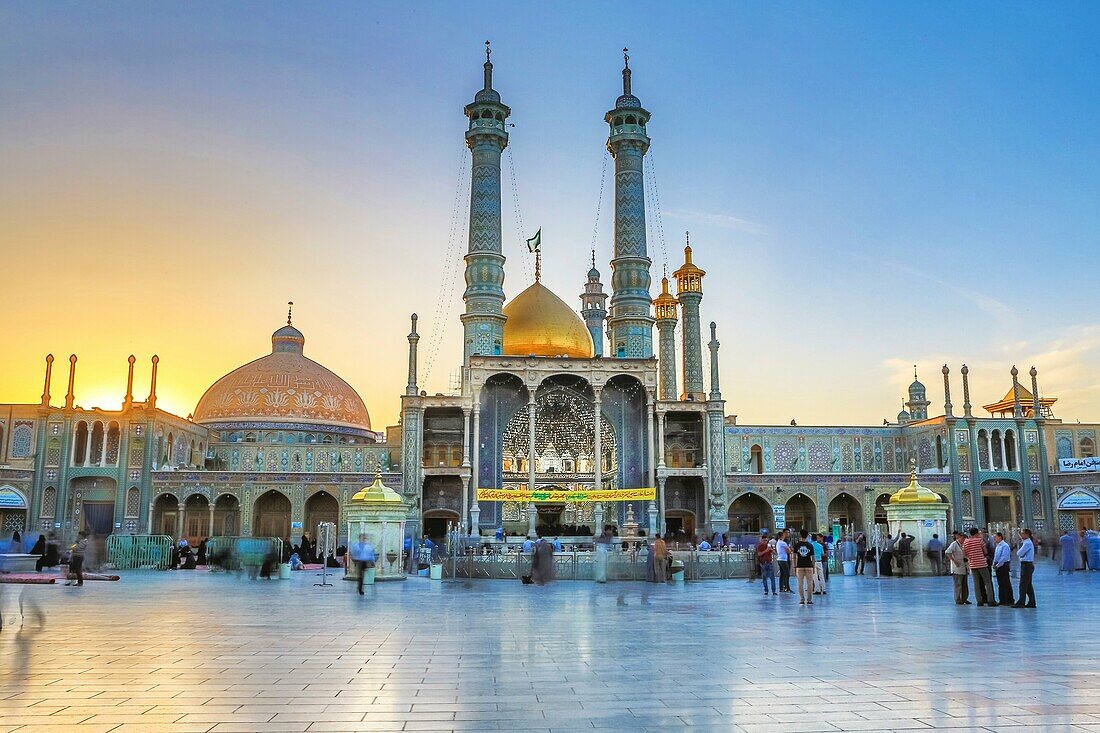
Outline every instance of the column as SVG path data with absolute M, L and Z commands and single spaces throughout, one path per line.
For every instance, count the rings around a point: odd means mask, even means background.
M 989 463 L 989 470 L 993 470 L 995 468 L 994 455 L 992 440 L 992 430 L 988 430 L 986 433 L 986 438 Z
M 479 534 L 479 519 L 480 509 L 477 502 L 476 493 L 480 479 L 479 472 L 480 402 L 479 393 L 475 393 L 473 410 L 471 451 L 472 455 L 470 485 L 470 535 Z
M 214 503 L 210 503 L 208 506 L 209 512 L 209 518 L 207 536 L 215 536 L 214 527 Z
M 594 388 L 594 398 L 593 402 L 594 412 L 594 460 L 593 464 L 594 486 L 594 490 L 602 490 L 602 402 L 601 397 L 603 388 L 598 386 Z
M 536 405 L 535 403 L 536 387 L 529 387 L 529 417 L 528 421 L 529 425 L 528 472 L 529 481 L 528 486 L 529 491 L 535 491 L 536 460 L 535 456 L 536 450 Z
M 666 478 L 663 476 L 658 476 L 657 482 L 658 494 L 658 509 L 659 513 L 658 522 L 659 532 L 664 533 L 666 518 L 666 509 L 665 492 Z
M 657 533 L 657 522 L 658 512 L 655 501 L 649 501 L 647 510 L 649 534 L 651 538 Z
M 594 509 L 595 535 L 602 534 L 604 523 L 604 508 L 602 503 L 596 502 Z
M 653 395 L 647 392 L 647 408 L 645 424 L 645 442 L 647 457 L 647 484 L 654 479 L 655 475 L 654 440 L 653 441 L 654 423 L 653 418 L 655 407 Z
M 176 530 L 175 541 L 179 542 L 183 535 L 184 517 L 184 502 L 179 502 L 177 505 Z
M 1000 446 L 1000 452 L 1002 460 L 1001 466 L 1001 470 L 1006 471 L 1008 470 L 1007 457 L 1005 445 L 1006 439 L 1006 434 L 1002 431 L 1001 435 Z
M 658 427 L 657 438 L 658 449 L 657 464 L 660 469 L 666 467 L 665 458 L 665 413 L 659 411 L 657 414 Z M 662 512 L 663 510 L 663 501 L 662 503 Z
M 530 502 L 527 509 L 528 517 L 528 531 L 527 536 L 534 539 L 537 535 L 536 530 L 536 519 L 537 511 L 534 503 Z

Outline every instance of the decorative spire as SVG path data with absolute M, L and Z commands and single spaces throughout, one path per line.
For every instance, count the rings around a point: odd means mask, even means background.
M 1023 416 L 1020 399 L 1020 387 L 1018 379 L 1019 372 L 1016 366 L 1014 364 L 1010 371 L 1012 377 L 1013 387 L 1013 393 L 1014 409 L 1013 416 L 1015 419 L 1019 419 Z
M 595 269 L 596 265 L 595 258 L 595 251 L 594 247 L 591 251 L 591 264 L 593 269 Z
M 489 40 L 485 40 L 485 46 L 486 60 L 484 66 L 484 89 L 488 90 L 492 89 L 492 78 L 493 66 L 490 59 L 491 55 L 491 44 Z
M 963 380 L 964 404 L 964 417 L 968 418 L 972 418 L 972 408 L 970 398 L 968 378 L 969 370 L 967 365 L 963 364 L 961 368 L 961 372 Z
M 420 338 L 417 331 L 417 325 L 418 317 L 416 313 L 411 314 L 411 330 L 408 336 L 409 348 L 408 379 L 406 389 L 406 396 L 416 396 L 419 389 L 417 383 L 417 345 Z
M 50 401 L 50 393 L 52 374 L 52 365 L 54 358 L 52 354 L 48 354 L 46 358 L 46 366 L 43 393 L 41 397 L 41 407 L 49 407 Z
M 287 326 L 292 325 L 292 309 L 294 304 L 293 301 L 288 301 Z
M 953 417 L 952 410 L 953 406 L 951 400 L 949 376 L 950 371 L 948 366 L 944 364 L 941 371 L 942 371 L 944 382 L 945 406 L 945 413 L 946 417 Z
M 150 393 L 147 399 L 146 404 L 149 409 L 154 409 L 156 406 L 156 389 L 157 373 L 159 361 L 159 356 L 153 354 L 151 361 L 152 365 Z
M 128 358 L 128 373 L 126 393 L 124 400 L 124 408 L 129 409 L 133 402 L 133 392 L 132 388 L 133 384 L 134 366 L 137 358 L 132 354 Z
M 623 92 L 624 96 L 628 96 L 632 94 L 631 89 L 631 72 L 629 66 L 629 57 L 628 48 L 624 47 L 623 51 L 624 63 L 624 67 L 622 72 L 623 82 Z
M 914 381 L 919 381 L 917 373 L 917 365 L 915 364 L 913 365 L 914 373 Z
M 76 355 L 72 354 L 69 359 L 70 365 L 67 394 L 65 400 L 65 409 L 72 409 L 74 405 L 74 396 L 75 370 L 78 359 Z
M 1037 382 L 1037 370 L 1033 365 L 1029 372 L 1031 379 L 1033 402 L 1033 418 L 1037 420 L 1042 418 L 1041 406 Z
M 720 345 L 716 335 L 716 323 L 712 321 L 710 324 L 710 340 L 709 344 L 710 354 L 710 362 L 711 380 L 709 399 L 715 401 L 722 399 L 719 382 L 719 366 L 718 353 Z
M 536 250 L 535 255 L 536 262 L 535 263 L 535 273 L 534 275 L 536 283 L 540 282 L 541 278 L 541 250 Z

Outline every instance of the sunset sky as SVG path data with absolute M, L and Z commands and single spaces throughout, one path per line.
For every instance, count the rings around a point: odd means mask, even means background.
M 78 353 L 77 403 L 117 408 L 125 390 L 126 356 L 138 355 L 137 398 L 148 394 L 149 357 L 160 355 L 159 406 L 186 416 L 213 380 L 267 351 L 291 299 L 308 355 L 343 376 L 364 396 L 377 430 L 395 421 L 405 378 L 409 313 L 421 315 L 422 388 L 445 392 L 461 361 L 461 291 L 469 174 L 462 108 L 480 87 L 484 39 L 493 39 L 496 87 L 513 111 L 504 175 L 506 291 L 512 297 L 531 282 L 522 239 L 543 227 L 543 282 L 577 308 L 594 235 L 598 266 L 610 283 L 612 180 L 608 174 L 597 224 L 607 129 L 602 117 L 620 91 L 621 47 L 630 46 L 634 91 L 649 111 L 656 193 L 648 202 L 654 282 L 681 263 L 684 230 L 690 230 L 696 264 L 705 268 L 703 318 L 718 321 L 726 409 L 743 423 L 876 424 L 897 413 L 916 363 L 936 410 L 942 411 L 941 364 L 949 362 L 960 407 L 959 365 L 969 363 L 975 404 L 994 402 L 1010 387 L 1009 368 L 1038 366 L 1043 395 L 1058 397 L 1057 417 L 1100 420 L 1100 290 L 1096 285 L 1100 232 L 1100 5 L 1085 3 L 502 3 L 7 3 L 0 4 L 0 231 L 5 333 L 0 358 L 0 402 L 37 402 L 45 353 L 55 353 L 54 404 L 63 402 L 68 354 Z M 522 225 L 511 193 L 513 166 Z

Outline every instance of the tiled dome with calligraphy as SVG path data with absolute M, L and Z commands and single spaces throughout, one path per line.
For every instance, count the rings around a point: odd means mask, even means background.
M 208 389 L 199 401 L 194 413 L 194 422 L 216 428 L 229 429 L 247 424 L 268 423 L 280 427 L 299 425 L 306 427 L 337 427 L 349 432 L 365 435 L 371 428 L 370 418 L 363 400 L 349 384 L 327 368 L 303 355 L 304 337 L 299 330 L 288 324 L 275 332 L 272 337 L 272 353 L 248 363 L 223 376 Z

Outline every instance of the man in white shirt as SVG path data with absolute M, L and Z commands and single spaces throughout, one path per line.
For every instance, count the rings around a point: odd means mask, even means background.
M 793 592 L 790 587 L 790 579 L 791 563 L 790 546 L 788 542 L 789 536 L 789 530 L 784 529 L 780 534 L 776 544 L 776 550 L 780 574 L 779 581 L 779 591 L 789 593 Z
M 1011 550 L 1002 533 L 998 531 L 995 535 L 996 542 L 994 550 L 993 566 L 995 573 L 998 590 L 998 605 L 1014 605 L 1013 592 L 1010 577 Z
M 954 532 L 954 540 L 944 553 L 950 562 L 950 569 L 954 584 L 954 595 L 955 603 L 959 605 L 970 605 L 968 582 L 968 576 L 965 553 L 962 548 L 963 536 L 961 532 Z

